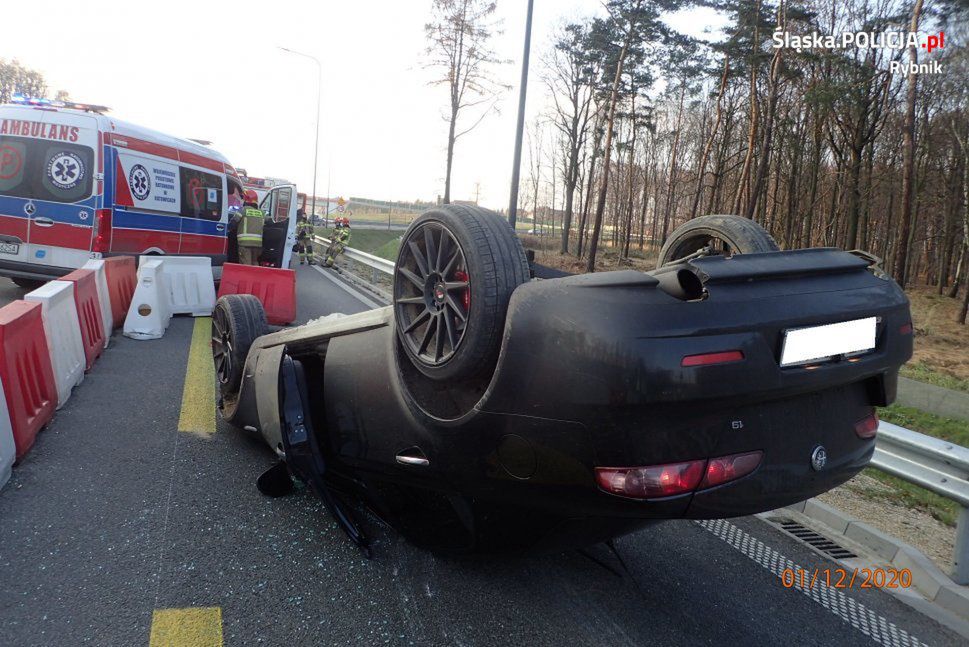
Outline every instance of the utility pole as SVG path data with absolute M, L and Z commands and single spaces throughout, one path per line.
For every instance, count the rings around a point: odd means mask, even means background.
M 295 55 L 301 56 L 312 60 L 316 64 L 318 73 L 317 78 L 317 97 L 315 135 L 314 158 L 313 183 L 312 187 L 313 195 L 311 214 L 316 215 L 316 187 L 318 159 L 319 130 L 321 99 L 322 72 L 321 63 L 316 57 L 280 46 L 279 49 Z
M 518 199 L 521 155 L 525 110 L 530 47 L 533 7 L 534 0 L 528 0 L 525 35 L 521 77 L 519 102 L 517 120 L 515 146 L 508 215 L 508 219 L 514 231 L 517 221 L 517 205 Z

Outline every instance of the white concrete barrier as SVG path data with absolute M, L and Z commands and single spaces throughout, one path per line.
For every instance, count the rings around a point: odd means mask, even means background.
M 0 490 L 6 484 L 11 475 L 11 469 L 16 457 L 16 450 L 9 413 L 2 382 L 0 380 Z
M 100 309 L 104 331 L 104 347 L 107 349 L 113 329 L 112 322 L 113 318 L 111 309 L 110 298 L 107 284 L 106 273 L 103 260 L 88 260 L 81 269 L 88 269 L 94 271 Z
M 145 340 L 161 338 L 169 325 L 172 314 L 170 304 L 169 290 L 162 261 L 156 258 L 142 262 L 138 270 L 136 288 L 123 327 L 123 335 L 134 339 Z
M 207 257 L 167 256 L 140 256 L 139 266 L 151 260 L 162 261 L 166 284 L 169 291 L 169 306 L 172 314 L 190 314 L 194 316 L 210 316 L 215 306 L 216 294 L 211 265 L 211 259 Z
M 70 396 L 71 389 L 83 380 L 86 361 L 74 296 L 74 284 L 67 281 L 54 280 L 25 295 L 25 300 L 41 303 L 43 323 L 51 358 L 58 395 L 57 409 L 61 408 Z

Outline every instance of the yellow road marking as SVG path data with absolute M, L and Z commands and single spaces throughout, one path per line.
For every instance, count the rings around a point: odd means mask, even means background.
M 214 370 L 211 347 L 211 317 L 196 317 L 186 370 L 178 429 L 179 431 L 206 434 L 212 434 L 216 431 L 215 405 Z
M 223 647 L 221 607 L 200 607 L 198 608 L 166 609 L 156 609 L 153 613 L 149 643 L 149 647 Z

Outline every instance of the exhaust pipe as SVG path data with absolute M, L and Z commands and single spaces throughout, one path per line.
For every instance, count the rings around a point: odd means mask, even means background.
M 649 272 L 659 283 L 658 287 L 669 295 L 681 300 L 688 301 L 703 299 L 705 291 L 702 281 L 696 273 L 683 264 L 674 264 Z

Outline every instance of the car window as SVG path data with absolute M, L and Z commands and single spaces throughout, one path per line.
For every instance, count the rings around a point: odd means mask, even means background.
M 8 194 L 23 182 L 24 170 L 24 164 L 27 154 L 25 141 L 16 141 L 11 138 L 0 138 L 0 193 Z
M 231 211 L 236 211 L 241 209 L 243 205 L 243 200 L 244 188 L 239 183 L 227 178 L 228 194 L 227 200 L 228 202 L 228 209 Z
M 90 196 L 94 171 L 94 151 L 88 147 L 74 144 L 19 137 L 0 136 L 0 194 L 11 196 L 57 202 L 76 202 Z
M 223 181 L 221 176 L 185 167 L 179 167 L 182 196 L 181 197 L 181 216 L 211 220 L 220 220 L 223 209 Z
M 265 214 L 269 214 L 273 213 L 274 206 L 276 202 L 277 192 L 275 191 L 269 191 L 260 203 L 258 208 Z
M 275 202 L 273 214 L 273 221 L 278 223 L 288 219 L 289 215 L 290 206 L 292 198 L 292 189 L 288 187 L 276 190 L 277 195 Z

